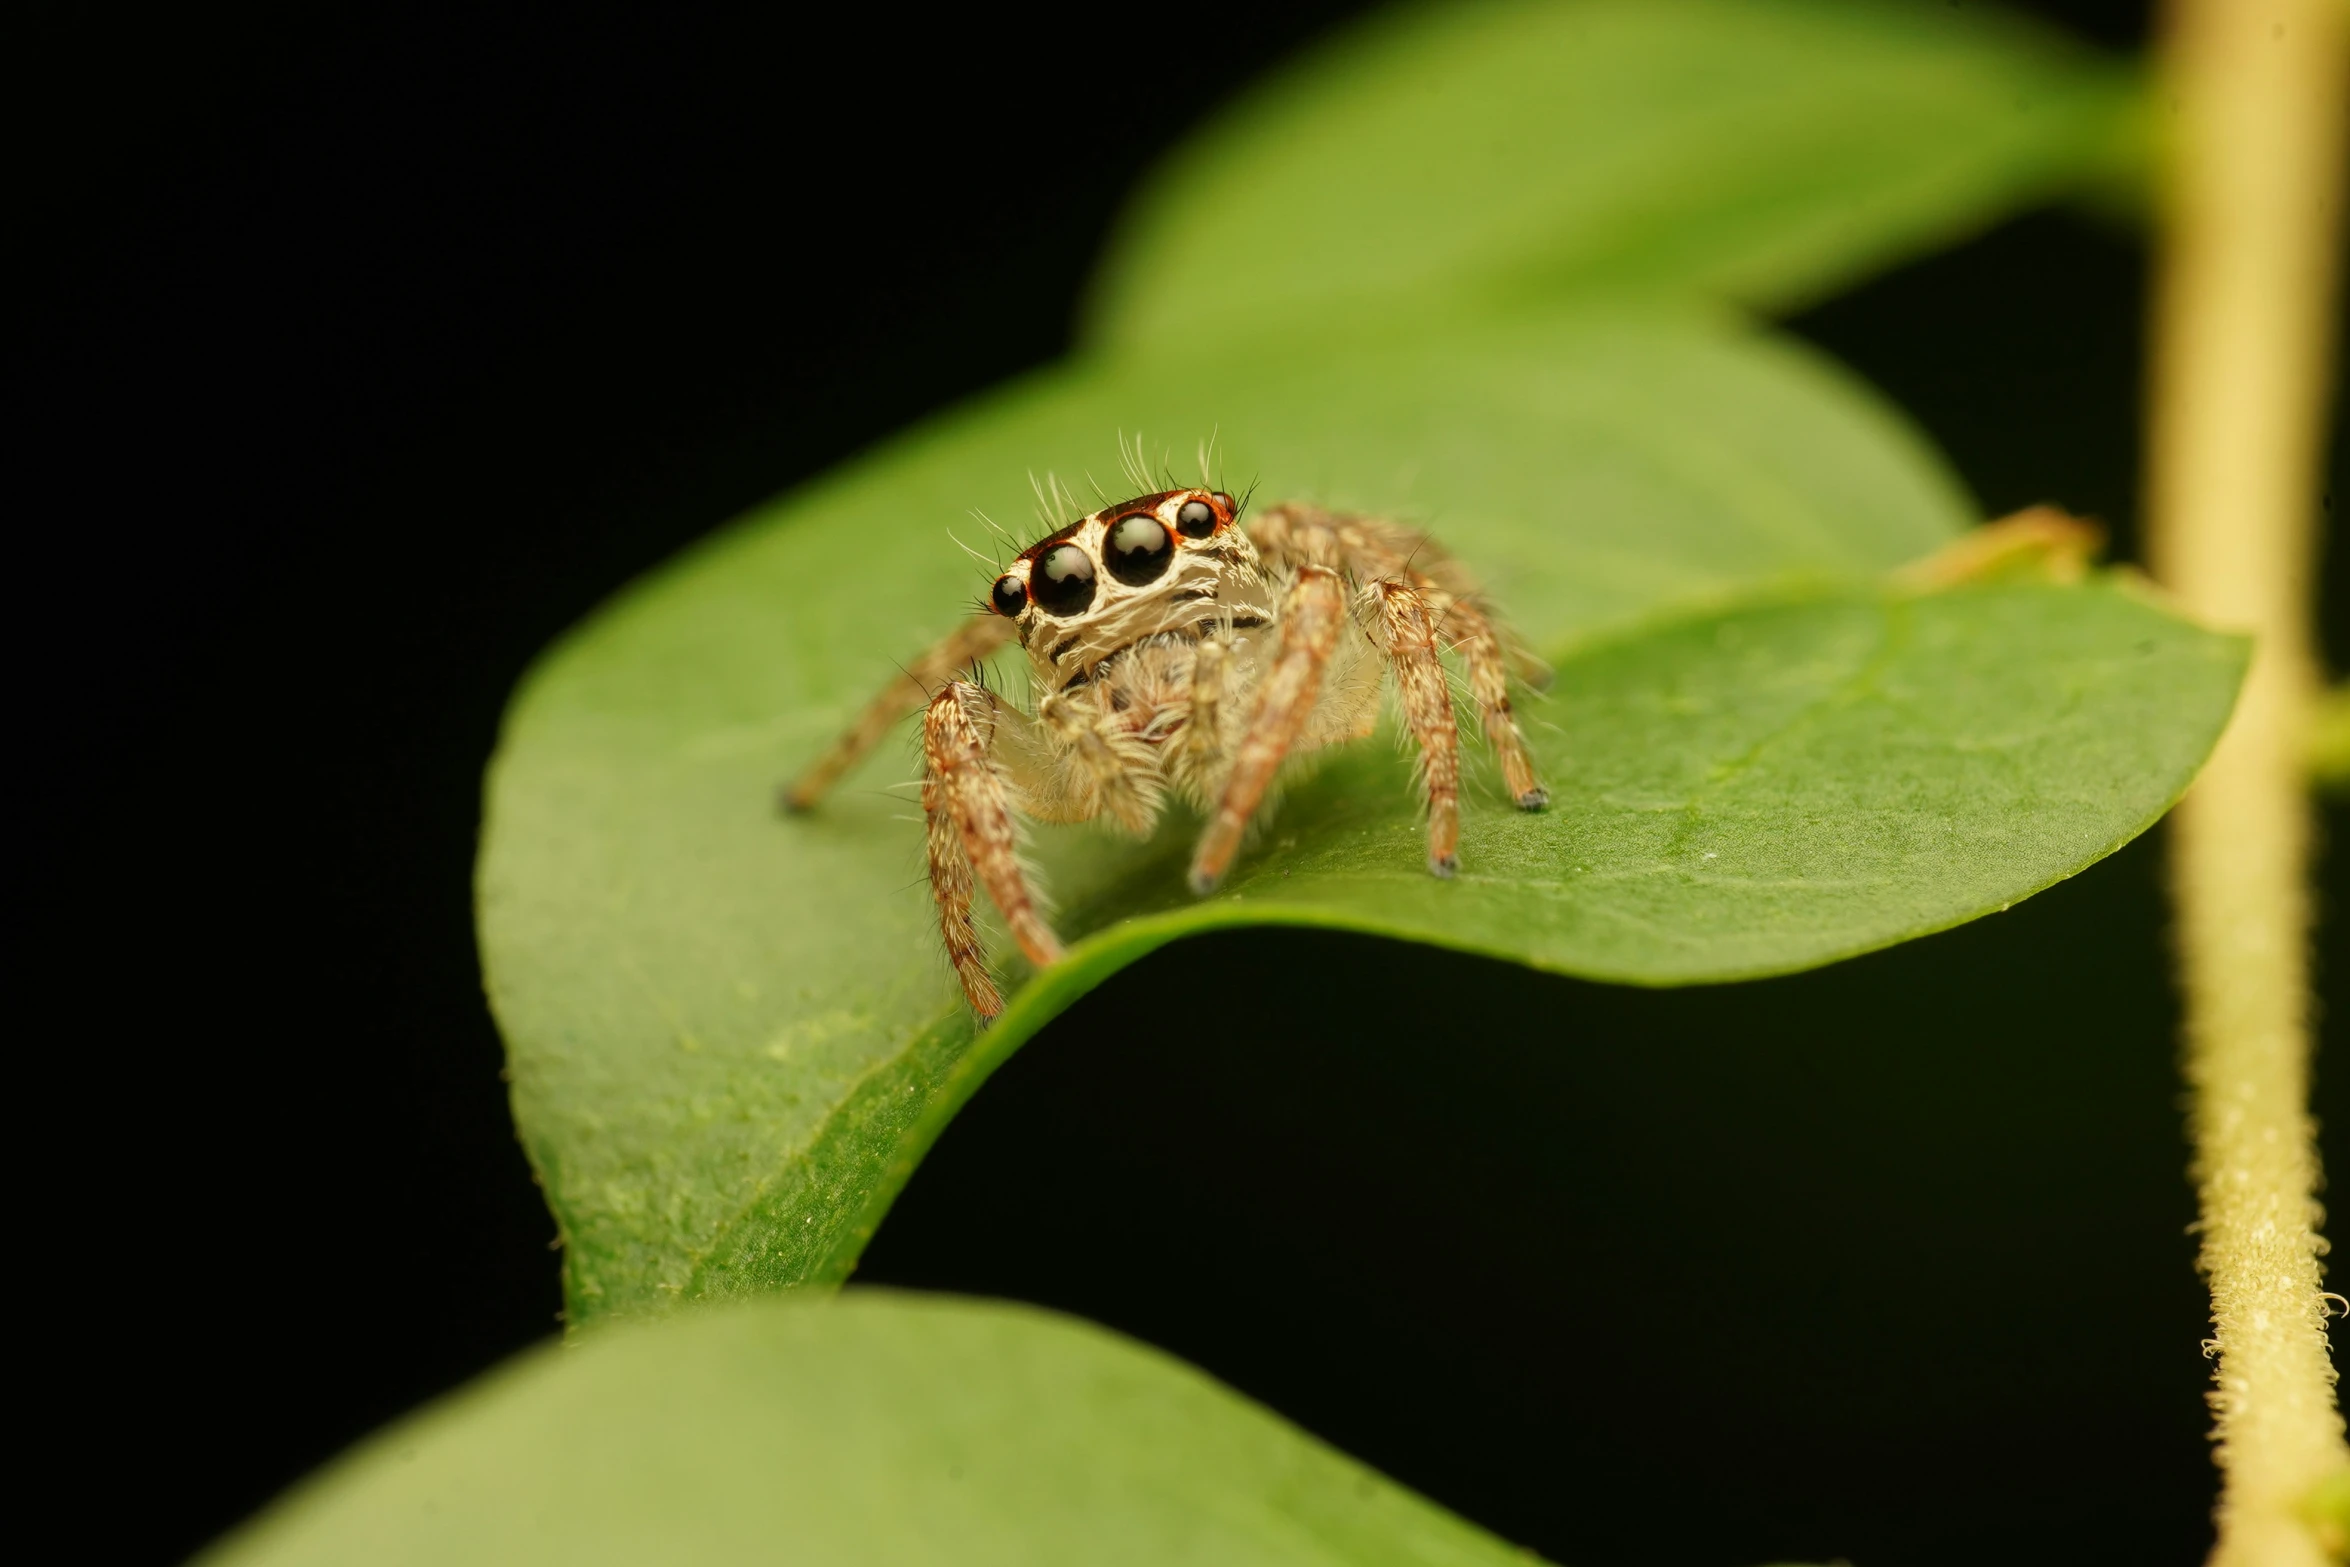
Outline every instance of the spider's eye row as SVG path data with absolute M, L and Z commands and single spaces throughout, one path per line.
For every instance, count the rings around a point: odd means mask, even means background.
M 1075 544 L 1063 543 L 1053 547 L 1038 557 L 1031 569 L 1030 594 L 1039 607 L 1056 616 L 1079 614 L 1092 603 L 1095 593 L 1095 568 L 1090 558 Z
M 1028 601 L 1027 589 L 1016 575 L 1007 574 L 995 580 L 991 590 L 991 604 L 998 614 L 1015 619 L 1026 610 Z
M 1206 537 L 1213 532 L 1217 524 L 1216 511 L 1208 504 L 1198 500 L 1184 502 L 1177 512 L 1176 525 L 1186 537 L 1197 539 Z
M 1165 527 L 1154 516 L 1137 514 L 1118 519 L 1108 530 L 1105 540 L 1105 560 L 1111 574 L 1121 582 L 1131 586 L 1143 585 L 1162 575 L 1173 558 L 1173 540 Z

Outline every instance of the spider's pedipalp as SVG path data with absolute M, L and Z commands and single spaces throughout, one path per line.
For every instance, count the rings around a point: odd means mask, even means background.
M 1039 706 L 1038 720 L 1065 745 L 1081 776 L 1080 794 L 1088 815 L 1107 815 L 1131 835 L 1146 836 L 1160 814 L 1164 793 L 1153 745 L 1122 723 L 1103 699 L 1100 686 L 1090 685 L 1048 696 Z
M 1227 749 L 1223 729 L 1230 684 L 1234 673 L 1227 631 L 1202 637 L 1193 651 L 1190 674 L 1190 699 L 1183 728 L 1174 741 L 1176 767 L 1201 779 L 1217 777 Z

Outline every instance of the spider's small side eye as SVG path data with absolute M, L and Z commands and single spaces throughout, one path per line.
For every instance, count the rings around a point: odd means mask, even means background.
M 1026 610 L 1028 601 L 1027 589 L 1015 575 L 1007 574 L 996 580 L 991 589 L 991 604 L 998 614 L 1015 619 Z
M 1080 613 L 1091 604 L 1095 595 L 1095 568 L 1090 558 L 1076 545 L 1064 543 L 1053 547 L 1038 557 L 1031 569 L 1030 592 L 1039 607 L 1056 616 L 1066 616 Z
M 1206 537 L 1212 533 L 1217 525 L 1217 513 L 1208 503 L 1193 499 L 1183 504 L 1177 512 L 1177 526 L 1186 537 L 1197 539 Z
M 1137 586 L 1150 582 L 1164 573 L 1174 554 L 1173 541 L 1166 528 L 1155 518 L 1145 513 L 1119 519 L 1110 529 L 1105 540 L 1105 559 L 1111 574 L 1124 584 Z

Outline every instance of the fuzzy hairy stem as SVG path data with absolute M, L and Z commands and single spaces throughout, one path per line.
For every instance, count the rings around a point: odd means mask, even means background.
M 2191 614 L 2259 639 L 2242 703 L 2210 764 L 2174 817 L 2171 850 L 2202 1238 L 2200 1265 L 2211 1284 L 2219 1502 L 2218 1567 L 2320 1567 L 2328 1553 L 2309 1509 L 2320 1488 L 2349 1465 L 2326 1333 L 2317 1159 L 2307 1107 L 2310 1051 L 2307 726 L 2318 685 L 2311 626 L 2316 508 L 2340 229 L 2346 45 L 2340 0 L 2170 0 L 2163 38 L 2166 175 L 2150 408 L 2148 496 L 2152 566 Z

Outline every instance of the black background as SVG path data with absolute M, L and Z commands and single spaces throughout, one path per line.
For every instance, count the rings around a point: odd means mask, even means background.
M 11 25 L 11 531 L 18 712 L 19 1287 L 48 1392 L 29 1414 L 60 1479 L 40 1492 L 95 1557 L 157 1563 L 178 1558 L 360 1433 L 555 1329 L 557 1256 L 507 1116 L 472 947 L 468 888 L 480 776 L 503 698 L 532 652 L 631 576 L 734 513 L 928 411 L 1063 351 L 1078 288 L 1123 191 L 1221 98 L 1357 7 L 1331 2 L 1060 18 L 490 5 L 373 11 L 230 3 L 196 16 L 37 6 Z M 1023 1051 L 948 1134 L 873 1247 L 864 1280 L 1018 1295 L 1080 1311 L 1166 1345 L 1508 1536 L 1572 1563 L 2190 1561 L 2208 1542 L 2200 1337 L 2151 841 L 1998 919 L 1823 973 L 1728 990 L 1634 994 L 1332 935 L 1226 935 L 1163 952 L 1105 986 Z M 2122 231 L 2045 214 L 1888 277 L 1794 323 L 1910 407 L 1993 510 L 2053 498 L 2113 520 L 2130 554 L 2142 256 Z M 2139 6 L 2039 6 L 2113 46 L 2142 40 Z

